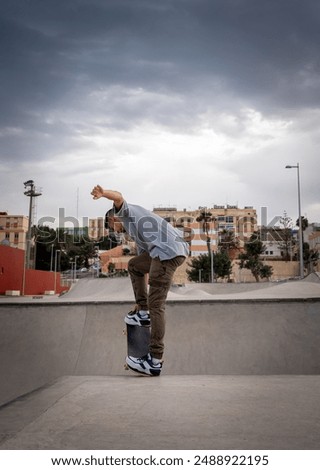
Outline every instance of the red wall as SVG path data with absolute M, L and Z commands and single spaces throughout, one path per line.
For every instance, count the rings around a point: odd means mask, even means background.
M 24 295 L 35 295 L 44 294 L 45 291 L 55 291 L 60 294 L 64 290 L 68 290 L 68 288 L 60 286 L 60 273 L 56 273 L 52 272 L 36 270 L 26 270 L 25 287 Z M 55 274 L 56 276 L 56 289 L 55 286 Z
M 6 290 L 17 290 L 22 291 L 22 279 L 23 271 L 24 257 L 25 251 L 18 249 L 0 245 L 0 294 L 4 294 Z
M 6 246 L 0 245 L 0 295 L 4 295 L 7 290 L 19 290 L 22 295 L 23 293 L 24 258 L 25 254 L 24 250 L 19 249 Z M 68 288 L 60 286 L 60 273 L 36 270 L 28 270 L 25 271 L 25 282 L 24 295 L 37 295 L 44 294 L 45 291 L 53 291 L 55 286 L 55 274 L 56 276 L 56 292 L 60 293 L 64 290 L 68 290 Z

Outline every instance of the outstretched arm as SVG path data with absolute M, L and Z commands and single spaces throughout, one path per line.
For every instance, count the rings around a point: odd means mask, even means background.
M 100 199 L 98 198 L 104 197 L 108 199 L 113 201 L 116 208 L 116 209 L 120 209 L 124 201 L 124 199 L 121 193 L 117 191 L 110 190 L 104 189 L 99 185 L 96 185 L 91 192 L 91 195 L 93 195 L 93 199 Z

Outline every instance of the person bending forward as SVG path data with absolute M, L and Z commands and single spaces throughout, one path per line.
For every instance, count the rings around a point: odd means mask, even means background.
M 165 307 L 167 295 L 176 269 L 184 262 L 189 252 L 188 245 L 183 239 L 181 233 L 165 220 L 157 215 L 140 206 L 127 203 L 120 192 L 104 189 L 99 184 L 92 189 L 93 199 L 106 198 L 113 201 L 113 207 L 106 213 L 106 226 L 110 232 L 118 233 L 125 232 L 135 241 L 138 254 L 129 261 L 128 267 L 137 307 L 126 315 L 125 320 L 128 325 L 151 326 L 151 334 L 149 352 L 146 356 L 138 358 L 130 356 L 126 358 L 127 365 L 135 371 L 149 375 L 160 375 L 164 350 L 165 320 Z M 149 291 L 146 282 L 146 274 L 149 274 Z

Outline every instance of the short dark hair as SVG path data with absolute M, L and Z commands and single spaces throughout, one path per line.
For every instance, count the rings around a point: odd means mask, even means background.
M 113 217 L 115 213 L 114 208 L 112 208 L 108 210 L 105 215 L 105 229 L 109 229 L 110 228 L 109 225 L 108 221 L 109 217 Z

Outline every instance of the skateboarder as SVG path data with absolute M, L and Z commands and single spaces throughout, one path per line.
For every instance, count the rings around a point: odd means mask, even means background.
M 92 191 L 93 199 L 106 198 L 113 201 L 113 208 L 106 213 L 106 225 L 111 232 L 119 233 L 126 232 L 136 243 L 137 255 L 129 261 L 128 269 L 132 284 L 136 303 L 136 309 L 125 316 L 125 322 L 130 325 L 147 326 L 151 324 L 151 334 L 149 352 L 146 356 L 137 358 L 129 355 L 126 359 L 127 365 L 133 370 L 149 375 L 159 375 L 162 367 L 162 359 L 164 351 L 165 319 L 165 303 L 175 270 L 183 263 L 188 255 L 188 245 L 183 239 L 180 232 L 164 219 L 140 206 L 127 203 L 120 192 L 104 189 L 97 184 Z M 149 273 L 149 292 L 147 288 L 145 277 Z

